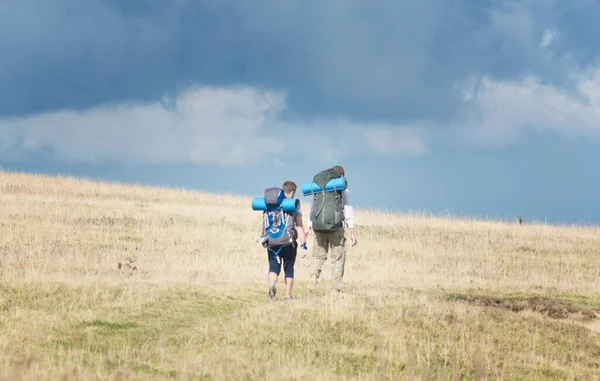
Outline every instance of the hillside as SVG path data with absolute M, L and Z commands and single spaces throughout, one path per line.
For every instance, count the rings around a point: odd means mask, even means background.
M 253 241 L 260 228 L 260 213 L 250 210 L 250 199 L 179 190 L 0 172 L 0 379 L 129 380 L 205 380 L 456 379 L 598 379 L 600 375 L 600 343 L 595 312 L 600 308 L 600 229 L 516 224 L 435 218 L 356 211 L 359 246 L 348 249 L 345 279 L 346 298 L 332 298 L 328 290 L 330 275 L 329 261 L 324 269 L 325 283 L 318 291 L 308 281 L 309 258 L 297 260 L 295 301 L 267 304 L 267 262 L 265 250 Z

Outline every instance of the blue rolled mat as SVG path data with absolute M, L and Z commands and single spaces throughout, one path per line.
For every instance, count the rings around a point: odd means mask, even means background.
M 264 197 L 257 197 L 252 200 L 252 209 L 256 211 L 257 210 L 265 210 L 267 209 L 266 202 Z
M 296 198 L 287 198 L 282 200 L 281 206 L 284 211 L 288 212 L 292 212 L 298 210 L 300 206 L 300 200 Z M 252 210 L 258 210 L 262 211 L 267 210 L 267 206 L 265 199 L 262 197 L 257 197 L 252 200 Z M 276 209 L 273 207 L 269 207 L 268 209 Z
M 327 191 L 331 191 L 335 189 L 346 189 L 346 183 L 345 178 L 336 178 L 331 180 L 326 184 L 325 189 Z M 307 182 L 302 185 L 302 189 L 304 196 L 309 195 L 313 193 L 319 193 L 323 191 L 320 186 L 314 182 Z
M 284 211 L 289 212 L 297 211 L 299 209 L 300 205 L 300 200 L 296 198 L 287 198 L 282 201 L 282 207 Z

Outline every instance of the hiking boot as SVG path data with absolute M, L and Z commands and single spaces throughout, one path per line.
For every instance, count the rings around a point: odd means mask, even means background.
M 276 289 L 275 285 L 274 285 L 270 287 L 268 292 L 269 298 L 269 302 L 271 302 L 275 300 L 276 293 Z

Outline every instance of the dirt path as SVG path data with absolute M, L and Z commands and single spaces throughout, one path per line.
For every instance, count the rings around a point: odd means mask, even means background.
M 596 333 L 600 333 L 600 319 L 595 319 L 591 321 L 583 323 L 575 323 L 586 328 L 591 331 Z

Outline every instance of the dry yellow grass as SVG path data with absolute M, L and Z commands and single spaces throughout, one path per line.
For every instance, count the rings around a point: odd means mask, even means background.
M 210 380 L 451 379 L 598 379 L 600 375 L 600 339 L 593 330 L 600 289 L 599 228 L 536 226 L 356 211 L 359 246 L 348 250 L 345 299 L 332 299 L 327 289 L 331 270 L 327 262 L 323 289 L 315 291 L 308 280 L 309 259 L 297 259 L 296 301 L 266 304 L 266 251 L 252 240 L 259 230 L 260 214 L 250 209 L 250 199 L 177 190 L 94 182 L 74 179 L 0 172 L 0 379 L 129 380 Z

